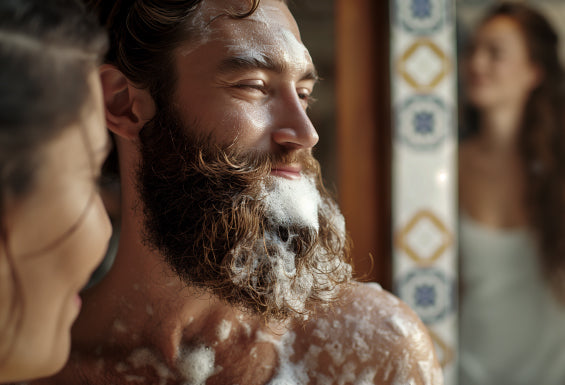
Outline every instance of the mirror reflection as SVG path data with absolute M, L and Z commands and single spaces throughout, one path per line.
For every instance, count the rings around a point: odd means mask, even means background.
M 564 75 L 559 58 L 561 39 L 554 17 L 563 13 L 564 5 L 558 2 L 482 3 L 461 0 L 458 9 L 462 51 L 460 56 L 461 96 L 460 118 L 459 179 L 461 281 L 460 322 L 460 385 L 517 384 L 562 384 L 565 378 L 565 121 Z

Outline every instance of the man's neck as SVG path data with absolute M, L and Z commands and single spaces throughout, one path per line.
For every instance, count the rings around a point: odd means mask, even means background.
M 268 368 L 262 371 L 260 383 L 265 383 L 273 374 L 277 366 L 277 357 L 275 344 L 261 340 L 261 335 L 267 335 L 276 340 L 284 334 L 284 330 L 262 322 L 260 318 L 242 312 L 210 295 L 189 288 L 179 280 L 158 255 L 135 255 L 136 263 L 123 263 L 133 258 L 133 254 L 116 256 L 118 263 L 101 283 L 84 294 L 85 306 L 73 329 L 73 354 L 62 378 L 67 380 L 82 376 L 92 379 L 92 384 L 109 383 L 100 376 L 105 375 L 113 383 L 120 384 L 138 377 L 147 379 L 152 383 L 179 384 L 197 374 L 211 376 L 217 367 L 224 367 L 226 362 L 239 364 L 223 370 L 221 374 L 231 378 L 244 369 L 248 371 L 260 364 Z M 195 362 L 204 365 L 209 364 L 210 372 L 202 372 L 200 368 L 193 368 Z M 60 383 L 73 383 L 69 380 Z
M 278 336 L 284 334 L 285 325 L 266 324 L 260 317 L 243 312 L 212 295 L 190 287 L 183 282 L 172 270 L 161 255 L 139 242 L 131 242 L 133 234 L 121 233 L 121 241 L 115 264 L 107 276 L 96 286 L 83 293 L 84 307 L 73 329 L 74 352 L 105 356 L 116 354 L 124 358 L 142 349 L 148 349 L 169 367 L 175 367 L 185 350 L 205 346 L 213 347 L 218 353 L 234 341 L 251 344 L 260 332 L 266 330 Z
M 73 328 L 73 352 L 69 363 L 61 376 L 70 380 L 80 376 L 98 379 L 92 383 L 109 383 L 98 377 L 101 373 L 118 378 L 125 378 L 129 375 L 150 378 L 170 379 L 176 385 L 176 379 L 190 378 L 195 372 L 188 364 L 196 353 L 199 362 L 208 358 L 213 361 L 212 368 L 225 366 L 225 362 L 242 362 L 222 371 L 223 375 L 234 377 L 233 371 L 254 371 L 258 364 L 250 361 L 250 351 L 256 352 L 256 359 L 269 368 L 261 376 L 253 375 L 260 384 L 261 377 L 270 378 L 275 370 L 277 357 L 273 344 L 262 341 L 260 337 L 266 333 L 277 339 L 284 333 L 284 326 L 276 327 L 266 323 L 259 317 L 243 312 L 212 295 L 190 287 L 175 274 L 160 253 L 147 245 L 140 236 L 143 232 L 143 214 L 139 207 L 139 199 L 134 183 L 127 183 L 127 174 L 122 189 L 122 218 L 120 242 L 114 265 L 106 277 L 97 285 L 85 292 L 83 296 L 83 309 Z M 62 381 L 57 383 L 74 383 Z
M 181 338 L 190 338 L 186 330 L 188 326 L 192 328 L 225 306 L 209 294 L 199 293 L 185 285 L 158 256 L 143 250 L 136 253 L 130 253 L 122 248 L 111 271 L 99 285 L 84 293 L 84 307 L 73 329 L 73 337 L 77 343 L 96 349 L 99 341 L 112 342 L 117 346 L 133 348 L 137 345 L 149 345 L 160 352 L 168 360 L 172 360 L 177 356 Z M 112 333 L 112 338 L 107 337 L 108 330 Z

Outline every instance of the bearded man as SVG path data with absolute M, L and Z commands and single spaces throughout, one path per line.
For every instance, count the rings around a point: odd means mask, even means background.
M 116 139 L 122 185 L 122 220 L 120 244 L 114 267 L 101 283 L 85 293 L 83 311 L 74 328 L 72 359 L 62 373 L 41 383 L 60 384 L 408 384 L 442 384 L 442 378 L 429 336 L 421 322 L 403 303 L 376 285 L 362 285 L 352 281 L 348 245 L 343 217 L 322 185 L 319 166 L 311 152 L 319 137 L 307 115 L 309 100 L 318 76 L 287 5 L 282 0 L 98 0 L 93 4 L 110 33 L 112 46 L 105 65 L 100 68 L 108 125 Z

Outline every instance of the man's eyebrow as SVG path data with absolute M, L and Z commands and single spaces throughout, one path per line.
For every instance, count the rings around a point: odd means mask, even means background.
M 271 58 L 265 55 L 255 56 L 234 56 L 228 57 L 222 60 L 218 68 L 220 73 L 227 74 L 251 70 L 265 70 L 274 72 L 280 74 L 284 72 L 288 69 L 288 65 L 280 61 Z M 315 68 L 313 66 L 304 72 L 300 78 L 300 80 L 309 80 L 318 81 L 319 77 Z

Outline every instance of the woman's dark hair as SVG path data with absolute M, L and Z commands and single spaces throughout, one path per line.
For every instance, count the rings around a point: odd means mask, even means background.
M 36 173 L 42 161 L 42 146 L 59 135 L 74 122 L 80 121 L 92 93 L 88 78 L 100 62 L 107 48 L 106 34 L 93 17 L 89 16 L 82 4 L 72 0 L 1 0 L 0 5 L 0 225 L 0 243 L 14 282 L 15 294 L 10 303 L 10 317 L 7 325 L 0 325 L 0 339 L 4 342 L 14 338 L 22 317 L 21 285 L 15 270 L 13 258 L 8 247 L 8 235 L 5 223 L 8 202 L 17 201 L 33 190 Z M 0 355 L 0 365 L 8 352 L 1 350 Z
M 565 76 L 559 57 L 559 36 L 542 13 L 524 4 L 507 2 L 494 6 L 483 19 L 481 25 L 501 16 L 511 19 L 521 30 L 531 62 L 541 70 L 541 82 L 530 94 L 526 103 L 519 135 L 519 151 L 526 169 L 526 208 L 529 222 L 539 242 L 541 264 L 543 271 L 560 299 L 565 300 Z

